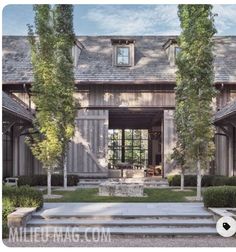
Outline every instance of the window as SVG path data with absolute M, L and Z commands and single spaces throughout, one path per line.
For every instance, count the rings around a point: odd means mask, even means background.
M 13 135 L 12 126 L 10 132 L 5 132 L 7 133 L 3 134 L 2 143 L 2 148 L 3 170 L 3 177 L 9 177 L 13 176 L 13 167 L 12 169 L 13 163 Z
M 112 168 L 115 168 L 116 164 L 123 161 L 132 164 L 136 164 L 144 166 L 148 164 L 148 130 L 143 130 L 125 129 L 123 135 L 121 129 L 109 130 L 109 137 L 108 150 L 109 162 Z M 125 144 L 122 147 L 122 141 Z
M 130 65 L 130 54 L 129 49 L 130 51 L 129 47 L 117 47 L 116 60 L 116 64 L 119 65 Z
M 131 67 L 135 65 L 135 50 L 134 43 L 135 45 L 135 40 L 125 39 L 119 39 L 115 38 L 117 39 L 111 39 L 112 47 L 113 51 L 112 52 L 112 65 L 118 67 Z

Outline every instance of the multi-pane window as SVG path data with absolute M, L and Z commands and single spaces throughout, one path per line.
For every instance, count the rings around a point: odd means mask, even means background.
M 142 130 L 126 129 L 124 130 L 124 134 L 122 134 L 122 130 L 116 129 L 118 130 L 109 130 L 109 162 L 113 168 L 118 162 L 119 162 L 123 161 L 132 164 L 136 164 L 144 166 L 147 165 L 148 161 L 148 130 Z M 122 143 L 124 143 L 123 147 Z
M 129 53 L 130 48 L 128 47 L 117 47 L 116 60 L 117 65 L 129 65 L 130 63 L 130 51 Z
M 108 152 L 109 162 L 113 165 L 117 164 L 117 163 L 122 161 L 122 131 L 120 130 L 115 130 L 111 129 L 113 130 L 109 130 L 108 134 L 109 138 L 108 147 Z

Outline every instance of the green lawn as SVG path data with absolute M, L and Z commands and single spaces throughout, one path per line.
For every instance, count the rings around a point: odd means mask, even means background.
M 173 191 L 173 189 L 144 189 L 144 193 L 148 196 L 146 197 L 120 197 L 102 196 L 98 196 L 98 189 L 78 189 L 75 191 L 56 191 L 52 192 L 55 194 L 59 194 L 63 195 L 63 198 L 57 199 L 44 200 L 47 202 L 184 202 L 186 201 L 185 196 L 195 196 L 196 193 L 195 190 L 181 192 L 179 191 Z

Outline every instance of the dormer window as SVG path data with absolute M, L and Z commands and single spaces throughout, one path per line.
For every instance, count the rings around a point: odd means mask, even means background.
M 170 66 L 173 67 L 175 66 L 176 58 L 177 54 L 179 53 L 180 49 L 178 46 L 176 39 L 171 38 L 173 39 L 168 39 L 166 43 L 163 45 L 163 49 L 164 49 L 167 55 Z
M 134 66 L 134 45 L 135 41 L 134 40 L 124 39 L 112 39 L 111 42 L 112 42 L 113 50 L 113 66 L 117 66 L 126 67 Z

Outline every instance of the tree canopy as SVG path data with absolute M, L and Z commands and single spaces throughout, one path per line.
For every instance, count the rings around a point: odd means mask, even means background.
M 33 27 L 29 25 L 29 40 L 31 47 L 31 59 L 33 67 L 33 71 L 34 79 L 31 90 L 32 94 L 32 99 L 35 105 L 36 109 L 34 124 L 34 129 L 38 130 L 38 134 L 32 134 L 28 141 L 35 157 L 42 162 L 43 166 L 47 168 L 57 165 L 60 159 L 65 156 L 66 147 L 70 139 L 74 134 L 74 129 L 75 107 L 73 96 L 74 85 L 73 62 L 71 52 L 75 39 L 73 31 L 73 7 L 70 5 L 56 5 L 52 7 L 49 5 L 34 5 L 35 19 L 35 33 Z
M 179 5 L 178 10 L 178 14 L 180 21 L 182 31 L 180 35 L 178 43 L 181 50 L 178 55 L 176 61 L 178 69 L 177 71 L 176 104 L 175 119 L 178 138 L 178 143 L 184 151 L 184 157 L 187 162 L 196 164 L 196 160 L 200 162 L 202 168 L 206 166 L 212 158 L 214 153 L 214 142 L 213 144 L 214 129 L 212 125 L 212 99 L 216 96 L 216 91 L 214 87 L 213 50 L 213 36 L 216 32 L 214 25 L 214 18 L 211 5 Z

